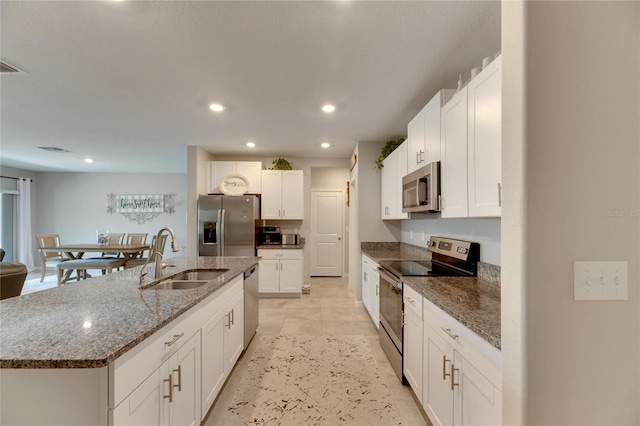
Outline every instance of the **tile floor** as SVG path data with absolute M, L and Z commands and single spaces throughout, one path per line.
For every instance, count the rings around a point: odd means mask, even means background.
M 311 294 L 296 298 L 260 298 L 260 323 L 257 333 L 264 335 L 278 335 L 312 334 L 334 335 L 357 334 L 366 336 L 375 359 L 384 375 L 385 380 L 395 404 L 401 415 L 404 425 L 431 425 L 409 387 L 401 384 L 380 346 L 378 333 L 365 308 L 356 306 L 353 294 L 347 290 L 346 278 L 311 278 Z M 208 426 L 221 425 L 224 414 L 245 372 L 254 346 L 252 341 L 232 372 L 204 424 Z

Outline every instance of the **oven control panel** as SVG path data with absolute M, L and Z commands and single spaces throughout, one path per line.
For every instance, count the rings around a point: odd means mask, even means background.
M 434 253 L 437 253 L 455 258 L 465 261 L 475 261 L 479 260 L 479 244 L 477 243 L 440 237 L 432 236 L 427 245 L 428 250 Z

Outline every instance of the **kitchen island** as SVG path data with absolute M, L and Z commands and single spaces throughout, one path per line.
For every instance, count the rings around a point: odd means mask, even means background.
M 242 292 L 243 272 L 259 263 L 260 257 L 184 257 L 168 259 L 162 278 L 152 281 L 149 273 L 143 286 L 139 287 L 140 267 L 6 300 L 0 302 L 0 367 L 2 398 L 2 424 L 118 424 L 130 422 L 163 423 L 173 417 L 176 424 L 184 420 L 201 420 L 243 349 Z M 182 272 L 199 269 L 226 270 L 218 277 L 197 288 L 186 290 L 154 290 L 145 288 Z M 192 395 L 180 408 L 175 403 L 187 394 Z M 180 351 L 190 354 L 191 364 L 180 364 L 185 360 Z M 180 393 L 174 384 L 179 384 L 188 391 Z M 207 365 L 211 359 L 218 360 L 220 365 Z M 151 418 L 136 408 L 144 407 Z M 134 395 L 141 389 L 146 390 L 145 395 Z M 200 378 L 201 368 L 208 376 Z M 205 355 L 204 350 L 217 351 Z

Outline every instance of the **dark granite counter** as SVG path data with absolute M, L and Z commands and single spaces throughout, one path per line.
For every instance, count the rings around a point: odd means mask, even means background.
M 435 305 L 480 336 L 495 347 L 501 350 L 501 314 L 500 283 L 476 277 L 404 277 L 403 281 Z M 361 248 L 363 253 L 376 262 L 383 260 L 430 260 L 430 253 L 425 249 L 403 243 L 362 243 Z M 478 266 L 483 270 L 496 268 L 488 268 L 486 264 Z M 499 266 L 497 274 L 499 280 Z
M 225 273 L 201 287 L 187 290 L 140 290 L 139 285 L 140 267 L 130 269 L 14 298 L 7 299 L 0 302 L 0 368 L 93 368 L 105 366 L 175 319 L 211 294 L 222 288 L 247 269 L 257 264 L 260 257 L 184 257 L 166 259 L 166 263 L 176 265 L 163 269 L 163 280 L 185 270 L 198 269 L 229 269 Z M 146 286 L 160 280 L 151 281 L 147 278 Z
M 259 249 L 303 249 L 304 247 L 304 243 L 300 243 L 302 244 L 271 244 L 259 245 L 255 248 Z

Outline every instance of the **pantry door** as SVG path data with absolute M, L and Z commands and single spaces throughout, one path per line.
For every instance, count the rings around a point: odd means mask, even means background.
M 342 276 L 343 272 L 344 228 L 344 193 L 340 190 L 333 191 L 311 191 L 311 244 L 310 253 L 311 259 L 310 276 Z

